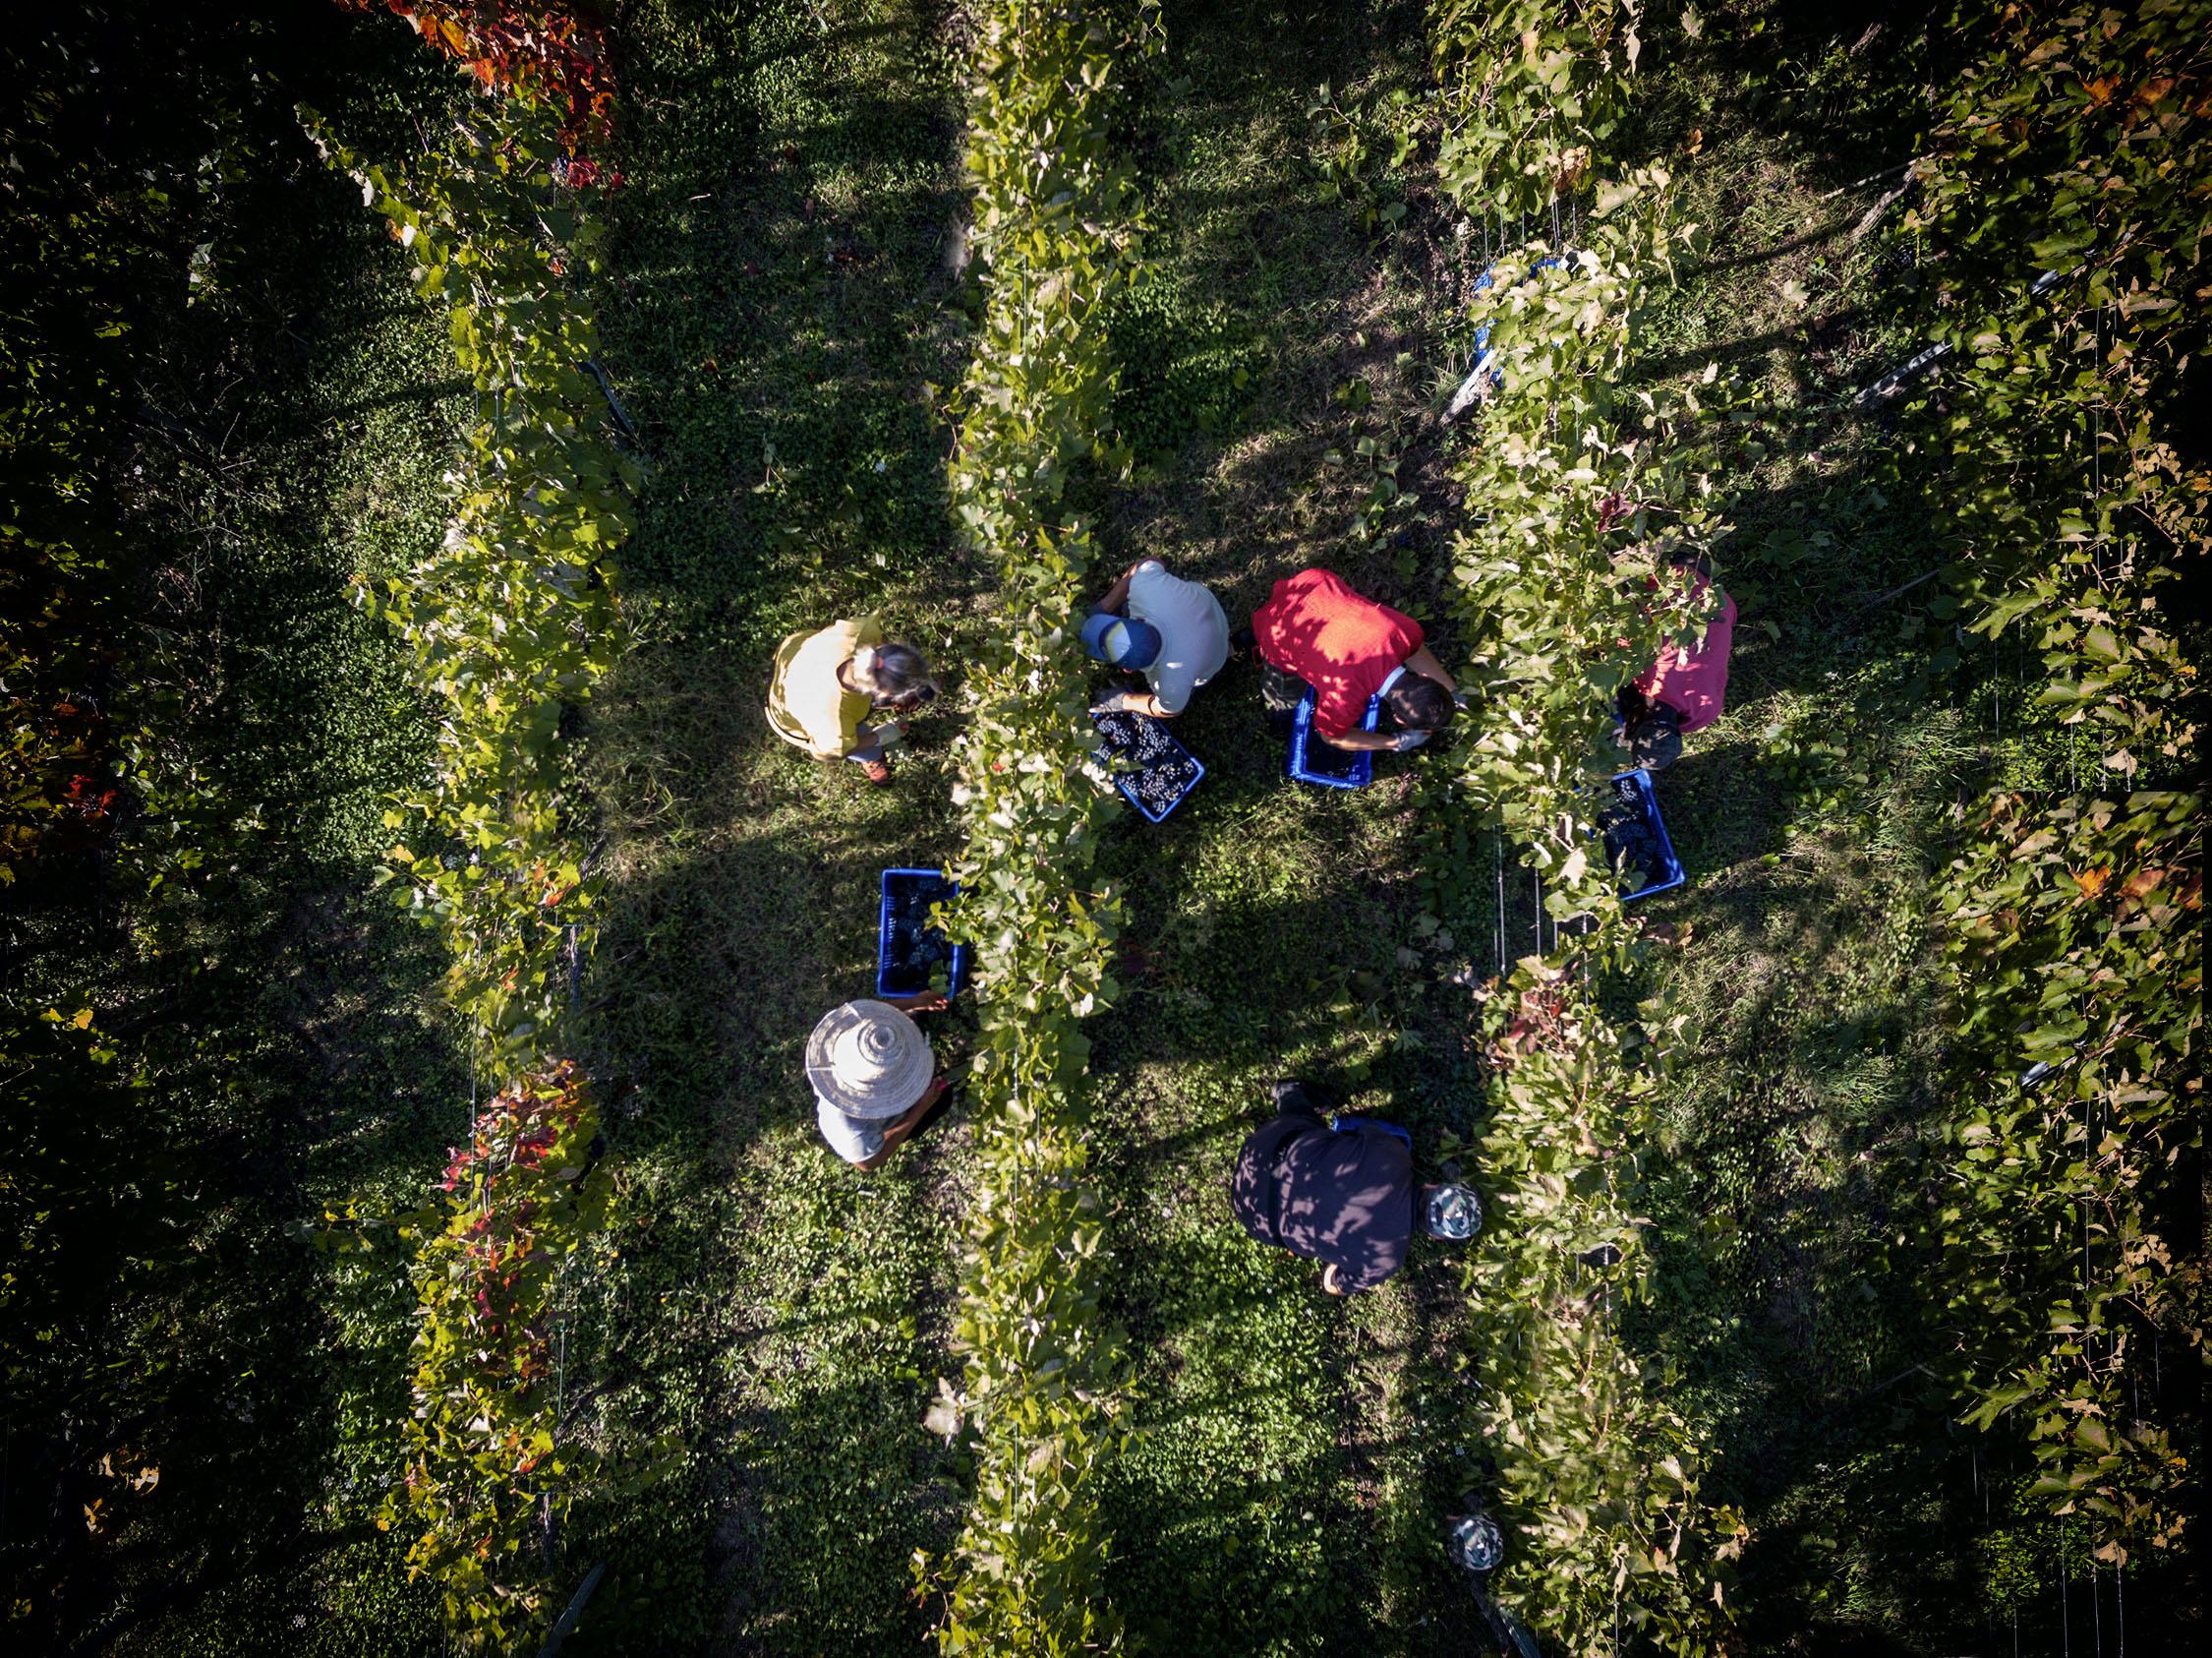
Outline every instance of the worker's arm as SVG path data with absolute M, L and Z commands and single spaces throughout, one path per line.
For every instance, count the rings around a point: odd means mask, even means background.
M 1163 719 L 1173 717 L 1172 712 L 1165 707 L 1156 694 L 1148 691 L 1135 691 L 1126 690 L 1113 693 L 1091 707 L 1093 713 L 1116 712 L 1132 712 Z
M 1436 681 L 1452 692 L 1457 702 L 1458 694 L 1455 678 L 1444 669 L 1425 643 L 1403 660 L 1407 670 Z
M 862 1171 L 870 1171 L 882 1165 L 899 1144 L 908 1137 L 949 1087 L 946 1078 L 941 1075 L 933 1078 L 916 1104 L 884 1131 L 883 1144 L 877 1153 L 854 1166 Z
M 888 1005 L 910 1014 L 940 1011 L 950 1005 L 950 999 L 945 992 L 932 989 L 902 995 L 887 995 L 876 998 Z
M 1402 746 L 1417 746 L 1418 744 L 1401 744 L 1401 738 L 1409 734 L 1382 734 L 1357 730 L 1340 737 L 1327 737 L 1316 730 L 1313 735 L 1334 747 L 1349 751 L 1389 751 L 1400 750 Z
M 1110 614 L 1120 615 L 1125 609 L 1133 577 L 1137 565 L 1145 561 L 1139 560 L 1124 571 L 1107 593 L 1093 609 Z

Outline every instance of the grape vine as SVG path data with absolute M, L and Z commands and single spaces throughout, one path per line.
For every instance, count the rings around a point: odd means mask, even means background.
M 2028 710 L 2058 737 L 1961 812 L 1961 850 L 1940 893 L 1954 1077 L 1938 1223 L 1954 1272 L 1955 1375 L 1972 1424 L 2021 1431 L 2038 1464 L 2031 1495 L 2057 1513 L 2085 1515 L 2102 1561 L 2173 1546 L 2183 1527 L 2191 1469 L 2185 1402 L 2160 1385 L 2171 1357 L 2202 1350 L 2202 1285 L 2186 1221 L 2201 1159 L 2201 791 L 2192 789 L 2200 662 L 2173 614 L 2180 585 L 2205 547 L 2212 475 L 2176 422 L 2191 361 L 2204 353 L 2212 120 L 2212 6 L 2176 0 L 2132 9 L 1959 6 L 1949 25 L 1977 54 L 1944 101 L 1912 179 L 1918 195 L 1899 236 L 1916 271 L 1923 327 L 1949 354 L 1899 410 L 1911 444 L 1934 451 L 1947 476 L 1935 512 L 1969 630 L 1996 642 L 2010 634 L 2039 660 L 2045 681 Z
M 1113 992 L 1105 962 L 1118 912 L 1111 896 L 1085 888 L 1102 805 L 1083 765 L 1095 739 L 1086 717 L 1088 667 L 1077 641 L 1083 578 L 1096 553 L 1092 525 L 1063 503 L 1070 469 L 1098 459 L 1114 380 L 1103 307 L 1129 281 L 1136 252 L 1133 172 L 1108 144 L 1107 119 L 1125 58 L 1153 37 L 1155 10 L 1000 0 L 983 14 L 976 44 L 966 158 L 987 299 L 978 349 L 962 389 L 951 494 L 960 531 L 1000 567 L 1002 622 L 969 678 L 977 697 L 956 797 L 968 824 L 955 926 L 974 949 L 981 1032 L 970 1083 L 978 1168 L 964 1242 L 955 1338 L 966 1361 L 960 1384 L 943 1383 L 930 1426 L 974 1448 L 974 1504 L 949 1563 L 916 1562 L 922 1581 L 947 1585 L 940 1650 L 1014 1658 L 1118 1649 L 1119 1624 L 1098 1583 L 1109 1544 L 1100 1524 L 1091 1476 L 1115 1441 L 1118 1341 L 1099 1319 L 1097 1267 L 1104 1229 L 1084 1130 L 1081 1020 Z
M 604 29 L 564 0 L 337 0 L 341 6 L 360 13 L 382 9 L 408 21 L 428 44 L 452 60 L 490 91 L 520 97 L 557 112 L 563 145 L 572 149 L 602 145 L 610 137 L 615 107 L 611 56 Z
M 424 792 L 384 816 L 399 839 L 381 872 L 409 911 L 443 933 L 452 962 L 446 989 L 468 1027 L 472 1060 L 500 1085 L 446 1172 L 447 1215 L 423 1238 L 416 1273 L 422 1304 L 404 1497 L 383 1517 L 422 1525 L 410 1562 L 441 1580 L 450 1628 L 473 1647 L 509 1647 L 549 1618 L 550 1529 L 586 1486 L 606 1489 L 602 1454 L 561 1436 L 545 1360 L 557 1319 L 557 1268 L 576 1255 L 604 1255 L 612 1193 L 590 1091 L 558 1047 L 570 952 L 586 950 L 599 887 L 573 849 L 562 721 L 621 654 L 626 635 L 604 559 L 630 529 L 637 469 L 605 440 L 600 392 L 582 365 L 594 353 L 594 313 L 570 280 L 592 269 L 599 226 L 555 177 L 559 142 L 552 110 L 521 98 L 490 101 L 457 127 L 451 148 L 400 177 L 331 143 L 311 111 L 302 118 L 418 260 L 418 291 L 447 307 L 456 360 L 475 380 L 480 417 L 454 480 L 452 518 L 443 546 L 420 566 L 360 596 L 406 643 L 419 686 L 439 710 L 434 769 Z
M 1510 836 L 1540 879 L 1555 940 L 1480 994 L 1487 1110 L 1473 1143 L 1490 1216 L 1464 1272 L 1470 1320 L 1471 1430 L 1496 1468 L 1492 1498 L 1516 1538 L 1492 1582 L 1497 1599 L 1566 1653 L 1606 1654 L 1631 1629 L 1679 1654 L 1717 1651 L 1726 1636 L 1725 1571 L 1747 1537 L 1740 1515 L 1704 1498 L 1699 1434 L 1666 1399 L 1669 1384 L 1623 1345 L 1612 1313 L 1647 1290 L 1652 1267 L 1636 1216 L 1638 1149 L 1649 1133 L 1656 1065 L 1679 1025 L 1657 1003 L 1619 1024 L 1600 1007 L 1603 977 L 1631 965 L 1641 947 L 1596 827 L 1607 775 L 1625 761 L 1613 740 L 1613 699 L 1669 638 L 1694 638 L 1717 602 L 1680 572 L 1704 557 L 1717 529 L 1676 428 L 1699 415 L 1697 392 L 1619 391 L 1636 318 L 1673 252 L 1666 174 L 1655 166 L 1616 182 L 1594 177 L 1599 148 L 1620 117 L 1637 49 L 1633 9 L 1537 4 L 1500 14 L 1448 4 L 1431 8 L 1432 38 L 1445 89 L 1444 184 L 1466 210 L 1496 222 L 1503 247 L 1474 307 L 1493 358 L 1477 436 L 1454 458 L 1468 512 L 1453 544 L 1453 594 L 1470 645 L 1477 727 L 1441 802 L 1445 835 L 1465 843 L 1468 816 Z M 1592 201 L 1574 247 L 1545 235 L 1553 202 L 1586 188 Z M 1522 238 L 1507 217 L 1535 221 L 1536 238 Z

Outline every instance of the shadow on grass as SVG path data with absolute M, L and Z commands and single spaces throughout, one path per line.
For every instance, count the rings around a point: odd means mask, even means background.
M 640 430 L 651 477 L 619 572 L 646 636 L 602 692 L 585 744 L 610 886 L 585 994 L 595 1064 L 618 1096 L 608 1127 L 627 1183 L 622 1264 L 592 1312 L 592 1341 L 610 1421 L 683 1437 L 673 1478 L 578 1524 L 614 1563 L 573 1650 L 628 1651 L 647 1640 L 687 1650 L 814 1653 L 917 1645 L 923 1615 L 908 1599 L 908 1554 L 944 1542 L 958 1499 L 921 1418 L 943 1357 L 951 1254 L 944 1216 L 965 1137 L 945 1131 L 863 1178 L 820 1146 L 799 1055 L 822 1011 L 872 989 L 879 869 L 941 862 L 954 847 L 947 720 L 922 721 L 893 788 L 870 789 L 852 766 L 816 763 L 772 736 L 762 711 L 773 646 L 785 632 L 876 612 L 941 660 L 985 583 L 951 547 L 942 472 L 948 437 L 937 394 L 961 374 L 967 320 L 942 246 L 960 197 L 947 57 L 934 5 L 857 0 L 824 21 L 807 10 L 664 2 L 642 6 L 625 74 L 637 92 L 603 306 L 604 361 Z M 960 1042 L 959 1014 L 928 1022 L 942 1056 Z

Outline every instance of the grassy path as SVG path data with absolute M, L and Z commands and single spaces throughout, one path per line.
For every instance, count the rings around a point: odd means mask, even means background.
M 814 19 L 751 6 L 645 7 L 636 31 L 639 126 L 606 313 L 609 366 L 640 419 L 655 477 L 623 572 L 647 639 L 606 697 L 591 745 L 613 891 L 588 991 L 633 1186 L 627 1267 L 601 1323 L 600 1374 L 620 1378 L 607 1409 L 683 1435 L 680 1475 L 604 1516 L 615 1602 L 593 1621 L 611 1651 L 634 1629 L 706 1650 L 856 1651 L 919 1641 L 920 1618 L 905 1598 L 910 1550 L 941 1542 L 958 1508 L 958 1482 L 920 1421 L 943 1352 L 958 1151 L 943 1133 L 880 1175 L 860 1178 L 822 1152 L 798 1062 L 807 1031 L 826 1007 L 872 988 L 877 870 L 951 853 L 946 721 L 917 734 L 920 751 L 894 791 L 869 790 L 853 768 L 818 766 L 774 739 L 760 712 L 770 652 L 786 630 L 871 610 L 944 658 L 979 584 L 951 551 L 943 504 L 944 425 L 927 387 L 958 379 L 963 322 L 941 247 L 958 196 L 949 66 L 932 8 L 857 3 Z
M 1404 763 L 1384 760 L 1375 787 L 1356 795 L 1288 786 L 1258 712 L 1255 668 L 1234 663 L 1177 726 L 1210 772 L 1191 801 L 1159 829 L 1130 818 L 1101 859 L 1129 895 L 1121 1001 L 1092 1029 L 1121 1313 L 1133 1333 L 1135 1442 L 1109 1481 L 1119 1563 L 1110 1587 L 1140 1645 L 1225 1653 L 1457 1650 L 1459 1631 L 1435 1625 L 1433 1460 L 1412 1416 L 1448 1297 L 1440 1262 L 1427 1260 L 1377 1294 L 1333 1303 L 1310 1265 L 1252 1245 L 1229 1214 L 1226 1179 L 1244 1135 L 1268 1116 L 1267 1082 L 1304 1075 L 1367 1111 L 1413 1126 L 1426 1152 L 1452 1111 L 1405 1026 L 1418 1004 L 1418 806 Z M 1128 323 L 1123 426 L 1148 450 L 1141 485 L 1119 502 L 1113 562 L 1155 554 L 1211 585 L 1240 623 L 1284 573 L 1322 563 L 1413 613 L 1432 620 L 1425 526 L 1409 514 L 1376 544 L 1347 534 L 1368 485 L 1352 454 L 1359 437 L 1414 429 L 1434 345 L 1413 237 L 1386 246 L 1323 189 L 1306 105 L 1323 80 L 1369 97 L 1421 83 L 1419 9 L 1357 13 L 1202 5 L 1168 7 L 1169 56 L 1146 107 L 1160 262 L 1154 288 Z M 1193 410 L 1219 417 L 1227 442 L 1193 432 Z

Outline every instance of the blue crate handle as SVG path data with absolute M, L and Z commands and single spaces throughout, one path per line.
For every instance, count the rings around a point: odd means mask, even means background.
M 1485 375 L 1492 381 L 1492 390 L 1502 388 L 1502 375 L 1494 370 L 1496 354 L 1489 346 L 1491 324 L 1486 321 L 1478 326 L 1473 342 L 1478 354 L 1460 387 L 1464 393 Z M 1570 250 L 1565 254 L 1546 256 L 1530 266 L 1530 275 L 1544 268 L 1563 266 L 1573 255 Z M 1485 266 L 1472 285 L 1472 292 L 1483 292 L 1493 285 L 1494 263 Z
M 1329 1119 L 1329 1126 L 1333 1132 L 1346 1132 L 1345 1125 L 1365 1123 L 1388 1133 L 1401 1140 L 1411 1153 L 1414 1144 L 1411 1132 L 1403 1126 L 1374 1118 L 1335 1112 Z

